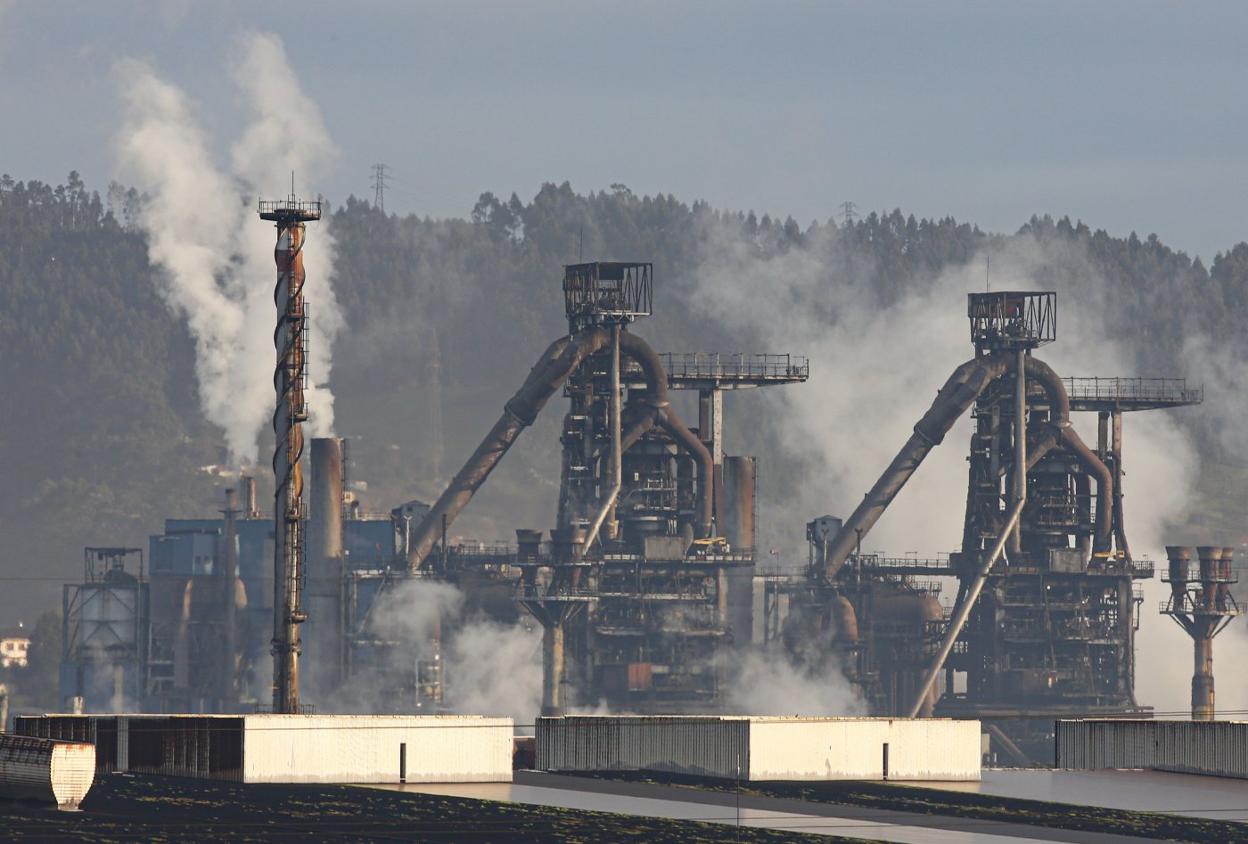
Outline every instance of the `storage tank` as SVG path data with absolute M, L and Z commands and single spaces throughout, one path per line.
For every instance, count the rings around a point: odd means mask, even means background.
M 75 809 L 86 796 L 94 780 L 95 766 L 95 747 L 91 743 L 56 741 L 46 739 L 0 733 L 0 798 L 53 804 L 62 809 Z

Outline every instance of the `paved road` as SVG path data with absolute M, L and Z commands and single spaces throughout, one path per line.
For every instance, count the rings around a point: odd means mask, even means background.
M 739 800 L 741 825 L 815 834 L 856 837 L 907 844 L 1025 844 L 1036 841 L 1078 844 L 1140 844 L 1140 838 L 1085 832 L 1056 830 L 975 819 L 941 817 L 787 799 L 742 795 Z M 628 783 L 519 771 L 513 784 L 420 784 L 369 786 L 381 788 L 568 808 L 730 824 L 736 824 L 738 800 L 735 794 L 640 783 Z

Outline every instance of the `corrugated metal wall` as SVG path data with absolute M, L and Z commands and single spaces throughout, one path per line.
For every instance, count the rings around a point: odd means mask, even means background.
M 262 714 L 233 716 L 201 715 L 24 716 L 16 719 L 16 731 L 22 735 L 102 743 L 110 755 L 97 759 L 97 769 L 249 782 L 391 783 L 406 782 L 510 782 L 512 773 L 513 719 L 469 716 L 334 716 Z
M 609 717 L 569 716 L 558 718 L 538 718 L 536 729 L 536 767 L 545 771 L 625 771 L 648 770 L 728 778 L 749 777 L 749 720 L 712 717 Z
M 623 771 L 650 770 L 693 775 L 754 780 L 878 780 L 883 779 L 972 781 L 980 778 L 980 722 L 933 719 L 657 716 L 653 717 L 589 717 L 538 718 L 536 733 L 536 768 L 548 771 Z
M 1132 720 L 1095 720 L 1058 721 L 1056 725 L 1055 767 L 1078 770 L 1117 769 L 1148 769 L 1241 778 L 1248 778 L 1248 723 Z

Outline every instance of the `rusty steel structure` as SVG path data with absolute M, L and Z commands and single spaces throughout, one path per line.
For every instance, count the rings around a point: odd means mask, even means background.
M 1194 641 L 1194 669 L 1191 686 L 1192 721 L 1212 721 L 1215 717 L 1213 658 L 1213 638 L 1227 626 L 1241 611 L 1231 592 L 1231 587 L 1238 579 L 1233 569 L 1234 549 L 1229 547 L 1201 546 L 1197 548 L 1198 570 L 1193 578 L 1191 570 L 1192 549 L 1181 546 L 1167 546 L 1168 566 L 1162 578 L 1171 585 L 1171 595 L 1160 605 L 1160 612 L 1171 617 Z
M 459 578 L 490 570 L 516 572 L 515 599 L 543 628 L 543 713 L 558 713 L 570 702 L 605 701 L 641 709 L 673 710 L 704 705 L 721 694 L 724 649 L 749 642 L 756 466 L 752 458 L 723 455 L 722 394 L 727 390 L 806 381 L 808 362 L 788 355 L 659 354 L 629 327 L 650 313 L 653 305 L 653 266 L 637 262 L 592 262 L 565 266 L 562 287 L 569 332 L 546 350 L 478 448 L 407 536 L 408 575 Z M 547 544 L 538 530 L 518 529 L 516 549 L 450 548 L 447 543 L 448 528 L 524 430 L 560 388 L 570 403 L 562 425 L 559 512 Z M 687 426 L 672 404 L 671 390 L 697 391 L 698 426 Z
M 968 311 L 975 354 L 948 379 L 909 439 L 846 521 L 825 517 L 807 527 L 813 554 L 805 583 L 768 582 L 766 606 L 778 608 L 782 594 L 789 605 L 789 623 L 784 627 L 770 620 L 764 626 L 791 645 L 820 636 L 880 714 L 980 717 L 1017 762 L 1041 749 L 1054 716 L 1141 712 L 1134 696 L 1134 637 L 1141 598 L 1132 584 L 1153 574 L 1152 564 L 1131 555 L 1123 514 L 1122 413 L 1198 403 L 1204 394 L 1178 379 L 1062 378 L 1032 353 L 1056 338 L 1056 294 L 1006 291 L 968 295 Z M 969 409 L 973 419 L 962 549 L 946 558 L 923 560 L 862 553 L 862 541 L 927 456 Z M 1098 412 L 1097 447 L 1088 447 L 1071 423 L 1073 411 Z M 931 578 L 955 578 L 958 589 L 948 617 L 934 602 Z
M 320 201 L 301 201 L 292 194 L 282 201 L 259 201 L 259 218 L 276 223 L 277 235 L 274 254 L 278 273 L 274 296 L 278 317 L 274 337 L 277 359 L 274 380 L 277 402 L 272 421 L 276 442 L 273 461 L 275 483 L 274 528 L 274 556 L 273 711 L 280 713 L 299 712 L 299 685 L 300 625 L 306 618 L 302 605 L 305 515 L 301 461 L 304 449 L 301 425 L 308 416 L 306 399 L 308 318 L 304 295 L 305 274 L 302 254 L 307 223 L 321 219 Z

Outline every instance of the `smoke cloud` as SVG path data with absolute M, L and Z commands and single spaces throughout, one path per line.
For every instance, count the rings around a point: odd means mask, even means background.
M 308 185 L 326 170 L 335 152 L 316 105 L 303 93 L 276 35 L 252 34 L 241 41 L 234 79 L 247 118 L 239 140 L 232 148 L 229 168 L 219 165 L 187 96 L 145 63 L 127 59 L 118 65 L 118 82 L 125 115 L 116 143 L 121 173 L 149 197 L 141 212 L 141 225 L 148 237 L 150 260 L 164 269 L 162 294 L 173 311 L 186 319 L 195 344 L 200 403 L 207 418 L 222 428 L 232 460 L 240 465 L 256 462 L 258 436 L 270 417 L 274 401 L 272 386 L 274 306 L 273 228 L 257 219 L 254 204 L 257 195 L 285 196 L 292 170 Z M 332 285 L 334 246 L 325 221 L 309 236 L 304 256 L 308 267 L 310 434 L 324 437 L 333 431 L 333 397 L 328 387 L 333 342 L 343 323 Z
M 867 709 L 857 689 L 845 681 L 834 660 L 826 659 L 819 662 L 821 674 L 814 675 L 796 666 L 781 653 L 749 652 L 739 659 L 734 659 L 734 670 L 724 706 L 725 712 L 751 715 L 802 716 L 839 716 L 865 714 Z
M 802 388 L 768 391 L 781 447 L 802 469 L 783 489 L 769 490 L 760 526 L 773 531 L 763 542 L 783 550 L 789 561 L 805 560 L 802 523 L 824 512 L 846 517 L 895 454 L 950 372 L 973 354 L 965 314 L 966 294 L 985 289 L 985 255 L 931 278 L 929 283 L 897 297 L 869 285 L 870 268 L 841 244 L 839 232 L 828 228 L 814 234 L 809 245 L 774 254 L 741 235 L 738 228 L 715 223 L 707 234 L 696 300 L 714 318 L 758 341 L 761 345 L 810 355 L 810 382 Z M 1063 375 L 1174 375 L 1137 371 L 1138 357 L 1129 343 L 1113 341 L 1096 315 L 1104 313 L 1109 289 L 1081 251 L 1021 235 L 996 241 L 991 253 L 992 289 L 1058 290 L 1058 341 L 1036 353 Z M 1184 522 L 1193 497 L 1199 458 L 1189 435 L 1175 423 L 1174 410 L 1129 414 L 1124 423 L 1125 520 L 1134 556 L 1163 560 L 1167 533 Z M 966 451 L 971 421 L 964 417 L 926 461 L 865 540 L 867 550 L 930 555 L 955 549 L 960 544 L 966 492 Z M 1181 630 L 1156 612 L 1165 588 L 1157 578 L 1144 582 L 1137 647 L 1137 699 L 1164 712 L 1188 708 L 1188 683 L 1175 680 L 1190 675 L 1191 645 Z M 1095 415 L 1077 413 L 1072 421 L 1087 442 L 1095 441 Z M 1229 696 L 1219 698 L 1220 708 L 1240 705 Z M 1227 665 L 1240 656 L 1224 653 Z
M 412 712 L 416 702 L 410 680 L 417 659 L 430 659 L 437 653 L 443 665 L 443 706 L 456 713 L 513 716 L 518 724 L 531 724 L 540 709 L 542 687 L 541 634 L 534 624 L 505 624 L 465 613 L 465 596 L 457 587 L 441 581 L 414 579 L 397 582 L 380 595 L 370 614 L 365 631 L 368 639 L 385 644 L 372 654 L 351 679 L 348 688 L 341 690 L 331 702 L 330 710 L 348 712 Z

